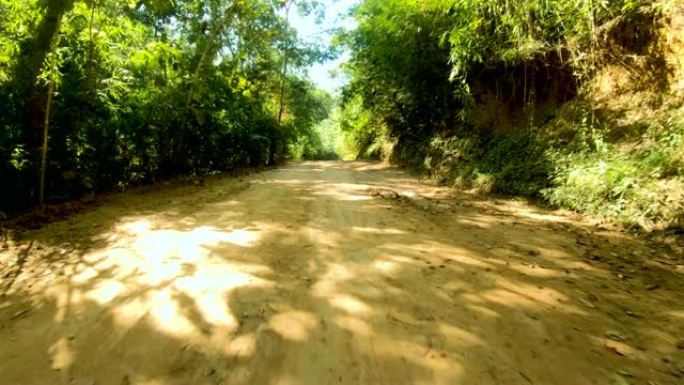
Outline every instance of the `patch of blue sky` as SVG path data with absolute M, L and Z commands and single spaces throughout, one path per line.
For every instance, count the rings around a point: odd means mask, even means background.
M 297 31 L 300 38 L 306 41 L 330 48 L 334 31 L 340 28 L 351 29 L 355 27 L 355 21 L 348 15 L 353 6 L 357 5 L 361 0 L 318 0 L 324 12 L 323 16 L 314 11 L 308 15 L 301 15 L 294 9 L 290 10 L 289 22 Z M 348 60 L 349 56 L 348 52 L 342 52 L 337 58 L 323 63 L 317 63 L 308 68 L 308 75 L 318 87 L 335 94 L 345 83 L 344 76 L 338 71 L 341 64 Z

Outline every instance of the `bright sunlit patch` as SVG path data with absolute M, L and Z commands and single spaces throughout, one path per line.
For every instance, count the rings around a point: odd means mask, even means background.
M 330 299 L 330 303 L 335 307 L 345 311 L 352 314 L 359 315 L 365 315 L 370 313 L 371 311 L 370 307 L 361 301 L 354 297 L 349 295 L 339 294 Z
M 126 288 L 124 284 L 119 281 L 111 279 L 107 279 L 98 283 L 95 288 L 87 293 L 87 297 L 93 300 L 99 304 L 104 305 L 110 302 L 119 296 L 126 292 Z
M 590 336 L 590 339 L 594 341 L 597 345 L 601 346 L 610 351 L 615 352 L 621 356 L 625 356 L 633 359 L 637 356 L 642 355 L 639 351 L 627 343 L 607 338 L 598 337 Z
M 53 370 L 64 370 L 68 368 L 73 364 L 74 360 L 74 356 L 72 351 L 69 345 L 69 340 L 65 337 L 61 337 L 50 349 L 51 362 Z
M 322 180 L 315 180 L 293 179 L 271 179 L 267 181 L 254 181 L 251 183 L 257 184 L 280 185 L 301 185 L 305 186 L 322 184 L 326 182 Z
M 397 263 L 404 264 L 414 264 L 417 262 L 416 261 L 410 258 L 403 256 L 392 256 L 390 259 L 395 262 Z
M 150 316 L 159 329 L 167 331 L 176 335 L 184 335 L 189 336 L 196 332 L 196 328 L 192 322 L 184 315 L 178 303 L 174 299 L 169 291 L 164 290 L 150 293 L 148 299 L 148 303 L 153 305 L 150 310 Z
M 202 322 L 213 326 L 220 333 L 233 333 L 238 324 L 229 307 L 229 292 L 235 288 L 247 286 L 264 286 L 272 284 L 249 273 L 270 271 L 267 266 L 227 262 L 233 249 L 220 246 L 226 244 L 247 248 L 259 239 L 261 232 L 244 229 L 221 231 L 208 226 L 198 227 L 189 231 L 162 229 L 153 230 L 153 224 L 142 220 L 121 225 L 118 229 L 136 235 L 119 238 L 111 247 L 83 256 L 87 265 L 74 276 L 73 282 L 89 287 L 87 291 L 72 291 L 64 301 L 64 308 L 83 300 L 92 300 L 102 305 L 110 304 L 120 298 L 132 295 L 133 299 L 117 304 L 110 310 L 117 324 L 131 326 L 145 318 L 159 330 L 175 336 L 203 338 L 207 330 L 199 330 L 195 320 L 187 317 L 200 317 Z M 291 335 L 295 338 L 303 334 L 301 325 Z M 61 298 L 65 288 L 55 288 L 56 295 Z M 278 325 L 286 335 L 285 321 L 281 319 Z M 196 315 L 185 308 L 193 305 Z M 221 341 L 220 348 L 226 348 Z M 243 343 L 242 352 L 246 349 Z
M 242 230 L 236 230 L 229 233 L 225 234 L 218 238 L 221 242 L 225 242 L 233 244 L 239 246 L 246 247 L 259 240 L 259 233 L 250 231 Z
M 133 248 L 137 253 L 142 258 L 156 264 L 161 264 L 165 259 L 174 254 L 180 241 L 178 232 L 169 230 L 159 230 L 148 232 L 150 233 L 141 234 L 133 244 Z
M 454 342 L 459 345 L 477 345 L 482 346 L 486 344 L 482 341 L 479 337 L 472 333 L 461 328 L 454 326 L 442 323 L 440 323 L 438 328 L 443 335 L 447 337 L 450 342 Z
M 483 268 L 494 268 L 492 264 L 474 256 L 469 250 L 444 244 L 439 242 L 427 242 L 427 243 L 408 246 L 404 244 L 392 243 L 383 246 L 393 252 L 400 254 L 406 254 L 407 251 L 412 251 L 421 257 L 421 259 L 430 260 L 436 257 L 443 261 L 449 261 L 468 266 Z M 456 266 L 454 263 L 452 266 Z
M 225 298 L 214 293 L 207 293 L 204 295 L 195 299 L 198 309 L 206 322 L 219 326 L 235 329 L 239 324 L 228 308 Z
M 74 283 L 79 284 L 84 283 L 98 276 L 98 271 L 90 267 L 88 267 L 79 272 L 78 274 L 74 275 L 72 279 Z
M 147 314 L 150 309 L 148 298 L 136 297 L 117 306 L 112 309 L 112 315 L 117 325 L 124 326 L 132 326 Z
M 191 297 L 195 299 L 195 304 L 201 312 L 206 321 L 215 325 L 221 325 L 232 329 L 237 326 L 237 321 L 228 308 L 228 302 L 225 294 L 231 290 L 238 287 L 251 285 L 264 286 L 268 285 L 268 282 L 235 270 L 229 265 L 211 265 L 207 267 L 199 266 L 198 270 L 193 276 L 180 278 L 175 281 L 174 286 Z
M 356 317 L 348 316 L 340 316 L 336 317 L 334 321 L 336 325 L 343 329 L 347 330 L 352 333 L 364 336 L 369 336 L 373 333 L 368 323 L 363 320 Z
M 679 318 L 684 320 L 684 310 L 673 310 L 668 312 L 667 313 L 667 314 L 674 317 Z
M 496 281 L 498 285 L 505 288 L 489 290 L 476 294 L 465 294 L 462 296 L 473 303 L 493 303 L 508 307 L 540 308 L 545 308 L 549 306 L 560 307 L 567 313 L 582 315 L 587 314 L 582 309 L 567 303 L 569 301 L 567 297 L 549 288 L 540 288 L 522 283 L 518 282 L 511 282 L 499 277 Z
M 320 296 L 327 296 L 336 292 L 338 283 L 354 278 L 355 274 L 345 265 L 337 263 L 330 263 L 326 272 L 321 278 L 313 287 L 313 294 Z
M 288 311 L 290 312 L 281 313 L 276 315 L 269 320 L 269 327 L 284 338 L 299 341 L 306 341 L 309 335 L 310 330 L 316 326 L 318 322 L 312 314 L 300 311 Z
M 147 278 L 146 279 L 147 283 L 153 285 L 153 286 L 162 285 L 166 282 L 172 280 L 176 277 L 180 276 L 182 270 L 182 266 L 177 263 L 166 263 L 160 260 L 155 264 L 154 268 L 146 270 L 147 274 L 146 273 Z
M 395 262 L 384 260 L 379 260 L 374 262 L 373 263 L 373 267 L 378 270 L 386 274 L 396 273 L 399 269 L 399 264 Z
M 150 222 L 146 220 L 137 220 L 139 221 L 130 222 L 122 224 L 116 227 L 118 231 L 128 232 L 135 234 L 141 234 L 146 232 L 150 230 L 151 226 Z
M 401 230 L 395 229 L 384 229 L 368 227 L 363 227 L 353 226 L 352 231 L 375 234 L 384 234 L 399 235 L 406 234 L 406 232 Z
M 179 277 L 175 282 L 175 286 L 183 291 L 192 295 L 199 296 L 211 292 L 217 292 L 224 293 L 235 288 L 248 285 L 263 286 L 271 285 L 270 283 L 262 279 L 255 277 L 250 274 L 240 271 L 241 266 L 225 263 L 211 263 L 207 260 L 204 264 L 196 266 L 198 270 L 191 276 Z M 265 269 L 258 269 L 262 271 Z
M 241 335 L 231 339 L 225 351 L 226 355 L 237 357 L 249 357 L 253 355 L 256 350 L 256 339 L 253 333 Z

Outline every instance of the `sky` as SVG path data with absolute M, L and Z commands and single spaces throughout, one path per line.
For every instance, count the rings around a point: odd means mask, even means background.
M 290 23 L 297 31 L 299 36 L 306 41 L 317 42 L 329 46 L 332 36 L 331 30 L 338 27 L 353 28 L 356 23 L 349 17 L 344 17 L 352 7 L 357 4 L 361 0 L 318 0 L 325 8 L 325 19 L 320 23 L 316 23 L 316 15 L 313 13 L 307 16 L 300 16 L 294 8 L 290 12 Z M 335 77 L 330 73 L 348 58 L 348 53 L 343 53 L 338 59 L 320 64 L 315 64 L 308 69 L 309 75 L 312 80 L 319 87 L 329 92 L 334 93 L 343 85 L 344 81 L 341 77 Z

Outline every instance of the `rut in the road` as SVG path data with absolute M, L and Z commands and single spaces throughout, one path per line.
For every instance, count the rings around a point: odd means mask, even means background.
M 554 384 L 681 384 L 684 377 L 684 305 L 682 268 L 671 255 L 618 232 L 601 231 L 572 217 L 507 200 L 480 200 L 421 183 L 396 170 L 372 163 L 296 163 L 239 180 L 224 177 L 206 181 L 205 186 L 175 186 L 143 194 L 127 193 L 112 198 L 106 204 L 44 228 L 24 233 L 22 242 L 2 250 L 2 277 L 14 276 L 10 290 L 0 299 L 0 384 Z M 18 272 L 15 257 L 32 244 Z

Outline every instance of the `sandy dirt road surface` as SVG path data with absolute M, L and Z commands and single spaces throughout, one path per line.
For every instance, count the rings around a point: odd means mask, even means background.
M 0 251 L 0 384 L 82 384 L 86 385 L 239 384 L 451 384 L 552 384 L 667 385 L 684 384 L 684 267 L 673 250 L 660 249 L 622 233 L 600 230 L 576 218 L 510 200 L 474 199 L 445 188 L 426 185 L 394 169 L 369 163 L 308 162 L 293 164 L 245 177 L 208 179 L 203 186 L 181 185 L 115 195 L 99 206 L 23 234 L 19 243 L 5 244 Z

